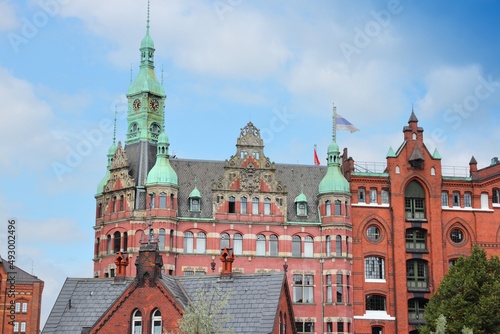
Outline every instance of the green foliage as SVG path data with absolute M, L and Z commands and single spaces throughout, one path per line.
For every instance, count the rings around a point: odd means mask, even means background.
M 229 301 L 232 291 L 222 292 L 220 286 L 216 285 L 210 285 L 198 290 L 194 297 L 184 311 L 183 316 L 179 324 L 179 332 L 185 334 L 233 334 L 235 330 L 223 328 L 231 318 L 231 315 L 224 311 Z
M 470 333 L 474 332 L 487 334 L 500 332 L 500 260 L 496 257 L 487 258 L 484 250 L 474 245 L 471 255 L 467 257 L 461 257 L 450 270 L 441 283 L 435 295 L 431 297 L 425 309 L 424 317 L 427 325 L 419 327 L 420 333 L 429 334 L 434 330 L 438 333 L 443 333 L 445 327 L 448 334 Z M 442 320 L 438 320 L 442 314 L 445 319 L 444 328 L 442 324 Z
M 442 314 L 440 314 L 436 321 L 436 332 L 431 332 L 431 334 L 445 334 L 446 332 L 446 328 L 447 324 L 446 317 Z M 462 332 L 462 334 L 473 334 L 473 330 L 469 328 L 465 327 L 463 327 Z

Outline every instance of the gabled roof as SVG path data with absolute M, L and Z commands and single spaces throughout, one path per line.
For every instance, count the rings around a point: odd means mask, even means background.
M 126 279 L 118 283 L 114 283 L 114 279 L 80 278 L 67 278 L 54 305 L 41 334 L 81 334 L 83 327 L 92 327 L 100 317 L 123 293 L 133 280 L 132 278 Z
M 8 261 L 7 260 L 0 257 L 0 266 L 2 266 L 5 273 L 12 272 L 16 272 L 16 283 L 33 283 L 38 282 L 42 283 L 44 282 L 37 277 L 28 273 L 17 266 L 16 265 L 12 266 L 14 267 L 12 270 Z

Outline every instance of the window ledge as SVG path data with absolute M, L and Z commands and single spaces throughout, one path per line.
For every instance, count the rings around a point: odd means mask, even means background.
M 485 208 L 478 208 L 464 207 L 466 208 L 460 207 L 454 207 L 442 206 L 442 210 L 447 211 L 475 211 L 490 212 L 494 212 L 494 210 L 493 209 Z M 494 209 L 495 207 L 500 208 L 500 205 L 493 205 Z
M 362 206 L 369 207 L 376 207 L 387 208 L 391 206 L 387 203 L 380 204 L 376 203 L 366 203 L 360 202 L 362 203 L 352 203 L 351 206 L 357 206 L 364 207 Z
M 430 252 L 427 250 L 410 249 L 406 249 L 406 252 L 409 253 L 427 254 Z
M 388 315 L 386 311 L 371 311 L 367 310 L 365 314 L 362 316 L 354 316 L 354 319 L 358 319 L 377 320 L 391 320 L 395 322 L 396 318 L 389 315 Z
M 365 282 L 368 283 L 386 283 L 386 280 L 384 279 L 365 279 Z

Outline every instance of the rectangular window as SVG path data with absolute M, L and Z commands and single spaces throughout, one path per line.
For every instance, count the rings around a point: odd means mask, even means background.
M 425 219 L 425 212 L 424 199 L 422 198 L 405 198 L 405 208 L 406 218 L 409 219 Z
M 407 283 L 408 289 L 428 289 L 427 276 L 427 265 L 425 261 L 419 260 L 409 260 L 407 263 Z
M 337 322 L 337 333 L 343 333 L 344 331 L 344 323 L 342 322 Z
M 460 207 L 460 193 L 458 192 L 454 192 L 453 195 L 453 206 L 456 207 Z
M 259 199 L 257 198 L 253 198 L 252 201 L 252 214 L 258 214 L 259 212 Z
M 500 204 L 500 190 L 498 189 L 493 189 L 492 196 L 492 203 L 496 204 Z
M 385 279 L 385 273 L 384 275 L 385 270 L 384 265 L 384 259 L 379 257 L 373 256 L 369 257 L 366 257 L 364 261 L 365 269 L 365 279 L 375 279 L 380 280 Z
M 372 188 L 371 190 L 370 188 L 370 203 L 375 204 L 377 204 L 377 189 Z
M 369 311 L 386 311 L 386 300 L 385 296 L 377 295 L 367 295 L 366 298 L 366 310 Z
M 406 247 L 407 251 L 424 251 L 427 249 L 426 246 L 426 231 L 422 229 L 408 229 L 406 232 Z
M 442 204 L 443 207 L 447 207 L 449 206 L 448 197 L 448 192 L 445 192 L 443 191 L 441 196 Z
M 350 277 L 348 274 L 346 277 L 346 299 L 345 297 L 346 303 L 350 303 Z
M 337 274 L 336 277 L 336 286 L 337 284 L 336 293 L 336 299 L 337 303 L 342 303 L 343 301 L 343 278 L 342 274 Z
M 22 333 L 26 333 L 26 322 L 21 322 L 20 331 Z
M 14 333 L 18 333 L 19 331 L 19 322 L 14 322 L 14 330 L 13 328 Z
M 471 193 L 465 193 L 464 196 L 464 207 L 469 208 L 473 207 L 472 206 L 472 197 Z
M 27 313 L 27 304 L 28 306 L 27 302 L 23 302 L 22 304 L 22 308 L 21 312 L 23 313 Z
M 231 196 L 230 198 L 229 196 L 228 209 L 228 213 L 235 213 L 235 197 Z
M 307 322 L 295 322 L 296 330 L 297 330 L 297 334 L 306 333 L 314 333 L 314 322 L 309 322 L 305 321 Z
M 271 200 L 269 198 L 265 198 L 264 201 L 264 215 L 270 215 L 271 213 Z
M 21 306 L 20 302 L 16 302 L 15 305 L 15 313 L 20 313 Z
M 364 188 L 360 188 L 359 190 L 358 188 L 358 203 L 365 203 L 366 199 L 365 198 L 365 190 Z
M 387 190 L 382 190 L 381 194 L 382 204 L 389 204 L 389 191 Z
M 325 296 L 326 298 L 325 302 L 328 303 L 333 303 L 332 288 L 332 275 L 326 275 L 325 277 L 326 287 L 325 285 L 326 294 Z
M 194 271 L 184 271 L 184 276 L 194 276 Z
M 242 197 L 241 199 L 240 206 L 240 213 L 243 214 L 247 214 L 247 199 L 246 197 Z
M 314 275 L 293 274 L 293 279 L 294 283 L 293 284 L 294 298 L 293 302 L 295 303 L 310 304 L 314 302 L 313 297 L 313 281 Z

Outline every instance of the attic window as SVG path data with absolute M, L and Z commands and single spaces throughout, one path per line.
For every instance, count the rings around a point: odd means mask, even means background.
M 301 201 L 296 203 L 297 216 L 307 216 L 307 202 L 305 202 Z
M 412 139 L 415 140 L 417 139 L 417 134 L 416 133 L 412 133 Z
M 201 207 L 200 202 L 200 198 L 194 197 L 196 198 L 190 198 L 190 211 L 195 212 L 199 212 Z

